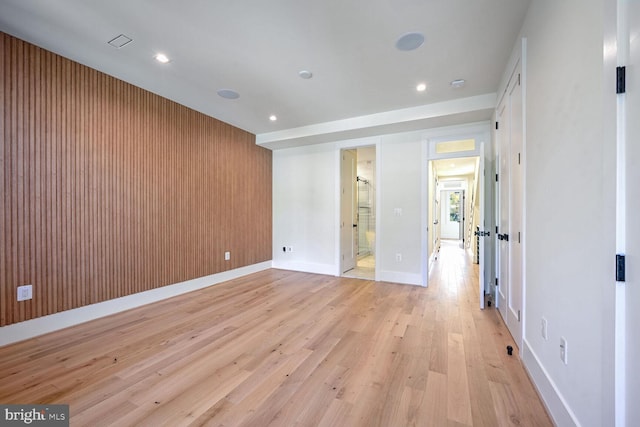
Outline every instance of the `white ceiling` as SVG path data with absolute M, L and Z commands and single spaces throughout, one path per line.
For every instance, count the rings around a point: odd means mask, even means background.
M 188 0 L 0 0 L 0 30 L 126 81 L 258 135 L 258 142 L 270 148 L 349 137 L 490 119 L 495 93 L 530 0 Z M 415 31 L 422 32 L 427 39 L 420 48 L 408 52 L 396 50 L 395 43 L 402 34 Z M 121 49 L 112 48 L 107 42 L 122 33 L 134 41 Z M 241 98 L 229 101 L 216 95 L 218 89 L 234 89 Z M 172 61 L 164 65 L 153 60 L 156 53 L 164 52 Z M 448 84 L 455 79 L 466 79 L 465 88 L 454 89 Z M 300 70 L 311 70 L 313 78 L 305 81 L 297 75 Z M 428 88 L 420 94 L 414 88 L 423 81 Z M 278 115 L 276 123 L 269 120 L 270 114 Z
M 478 157 L 470 157 L 466 158 L 456 158 L 436 160 L 432 162 L 439 178 L 445 178 L 449 177 L 471 175 L 475 173 L 479 161 Z

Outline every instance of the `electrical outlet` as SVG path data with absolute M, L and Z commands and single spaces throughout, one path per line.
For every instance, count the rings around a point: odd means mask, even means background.
M 17 301 L 21 301 L 30 300 L 32 299 L 32 286 L 33 285 L 29 284 L 27 285 L 19 286 L 17 289 Z
M 542 337 L 544 340 L 548 340 L 547 327 L 547 320 L 543 317 L 541 320 L 541 333 Z
M 224 257 L 224 258 L 226 261 L 230 260 L 230 253 L 229 251 L 225 252 Z
M 564 364 L 568 364 L 568 346 L 567 341 L 564 337 L 560 337 L 560 357 Z
M 396 253 L 396 260 L 397 262 L 401 262 L 402 260 L 402 254 L 400 253 Z

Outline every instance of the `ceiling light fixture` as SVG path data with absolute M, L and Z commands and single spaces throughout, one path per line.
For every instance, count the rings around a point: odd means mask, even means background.
M 297 74 L 303 79 L 311 79 L 313 75 L 311 71 L 306 70 L 302 70 Z
M 270 121 L 275 121 L 277 120 L 277 116 L 275 115 L 271 115 L 269 118 Z
M 238 99 L 240 95 L 239 94 L 239 93 L 233 90 L 229 89 L 221 89 L 217 91 L 218 95 L 223 98 L 232 100 L 234 99 Z
M 425 39 L 424 34 L 417 32 L 410 32 L 401 36 L 396 42 L 396 49 L 403 51 L 409 51 L 414 50 L 420 47 L 424 43 Z
M 450 82 L 450 86 L 453 88 L 460 88 L 464 86 L 466 82 L 464 79 L 458 79 Z
M 416 90 L 419 92 L 422 92 L 426 90 L 426 85 L 425 83 L 421 83 L 416 86 Z
M 155 59 L 159 62 L 162 63 L 166 63 L 170 62 L 170 60 L 166 55 L 162 53 L 159 53 L 155 55 Z

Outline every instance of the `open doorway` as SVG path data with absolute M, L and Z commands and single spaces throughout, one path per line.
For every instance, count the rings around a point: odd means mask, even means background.
M 431 238 L 435 241 L 447 240 L 457 242 L 460 247 L 468 251 L 470 256 L 477 261 L 477 246 L 473 244 L 476 229 L 479 225 L 480 219 L 480 198 L 478 194 L 479 186 L 479 176 L 480 160 L 478 156 L 461 158 L 449 158 L 430 161 L 430 169 L 433 179 L 429 185 L 434 187 L 429 191 L 433 198 L 434 212 L 437 216 L 437 227 L 432 228 L 435 235 Z
M 485 175 L 491 176 L 491 169 L 487 174 L 485 170 L 486 162 L 484 140 L 489 136 L 478 131 L 477 138 L 462 139 L 436 138 L 428 141 L 429 152 L 427 172 L 427 204 L 428 210 L 427 227 L 427 275 L 431 273 L 433 267 L 436 262 L 441 265 L 441 250 L 446 246 L 449 253 L 454 248 L 459 249 L 459 254 L 478 266 L 479 307 L 484 309 L 487 298 L 491 298 L 490 286 L 487 277 L 492 275 L 492 253 L 486 237 L 490 236 L 492 204 L 484 202 L 491 199 L 492 192 L 485 179 Z
M 341 216 L 340 220 L 341 238 L 341 276 L 372 280 L 375 280 L 376 255 L 375 251 L 376 231 L 376 151 L 375 146 L 368 146 L 342 150 L 341 155 Z

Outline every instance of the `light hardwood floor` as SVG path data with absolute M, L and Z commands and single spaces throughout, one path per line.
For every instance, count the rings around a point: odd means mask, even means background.
M 275 270 L 269 270 L 178 297 L 20 343 L 0 348 L 0 403 L 70 403 L 71 426 L 201 426 L 503 426 L 510 425 L 548 426 L 550 421 L 516 354 L 507 356 L 505 346 L 513 343 L 495 309 L 478 310 L 477 270 L 459 249 L 445 247 L 433 271 L 429 288 Z

